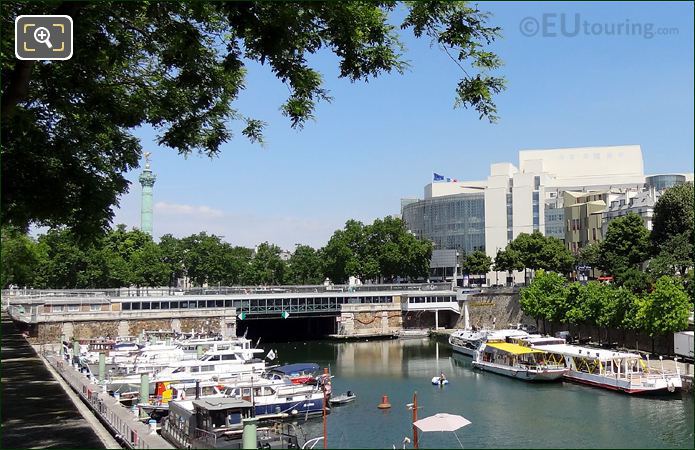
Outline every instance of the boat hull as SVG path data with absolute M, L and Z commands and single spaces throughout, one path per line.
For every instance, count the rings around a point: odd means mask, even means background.
M 594 375 L 570 370 L 565 376 L 566 380 L 577 383 L 624 393 L 629 394 L 643 395 L 656 394 L 670 394 L 678 392 L 682 389 L 682 381 L 679 377 L 675 376 L 665 379 L 659 379 L 645 380 L 648 382 L 636 383 L 632 383 L 623 379 L 616 379 L 610 376 Z
M 492 363 L 473 361 L 473 366 L 481 370 L 490 372 L 526 381 L 539 382 L 546 382 L 559 381 L 567 371 L 566 369 L 531 369 L 511 367 Z

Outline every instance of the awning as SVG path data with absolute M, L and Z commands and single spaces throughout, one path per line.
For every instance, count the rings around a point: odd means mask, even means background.
M 499 343 L 495 342 L 493 343 L 486 343 L 487 347 L 489 347 L 504 351 L 505 352 L 517 355 L 523 354 L 538 353 L 545 353 L 545 352 L 528 347 L 516 344 L 508 343 Z

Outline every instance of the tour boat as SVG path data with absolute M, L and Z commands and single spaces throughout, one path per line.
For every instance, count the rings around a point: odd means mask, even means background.
M 563 364 L 549 358 L 549 352 L 515 343 L 504 342 L 499 340 L 495 341 L 489 340 L 483 344 L 474 356 L 472 364 L 475 368 L 528 381 L 551 381 L 560 380 L 567 370 Z
M 467 329 L 460 329 L 451 334 L 449 338 L 449 342 L 454 351 L 465 355 L 473 357 L 482 343 L 489 339 L 496 340 L 504 340 L 507 338 L 516 338 L 528 336 L 527 332 L 517 329 L 505 329 L 499 330 L 481 329 L 477 330 Z
M 649 360 L 645 362 L 638 353 L 622 352 L 563 344 L 537 345 L 532 348 L 556 355 L 556 363 L 564 364 L 567 370 L 564 378 L 576 382 L 631 394 L 660 393 L 674 392 L 682 389 L 682 382 L 679 368 L 674 372 L 664 370 L 663 366 L 659 369 L 652 367 Z
M 160 434 L 176 448 L 242 448 L 242 419 L 254 417 L 254 408 L 251 402 L 239 399 L 222 398 L 173 402 L 170 407 L 169 414 L 163 421 Z M 300 442 L 303 433 L 298 432 L 297 426 L 286 423 L 277 423 L 270 426 L 262 425 L 257 428 L 255 448 L 300 448 L 304 442 Z M 268 419 L 273 417 L 260 418 L 255 416 L 260 419 Z M 283 415 L 277 415 L 279 419 Z

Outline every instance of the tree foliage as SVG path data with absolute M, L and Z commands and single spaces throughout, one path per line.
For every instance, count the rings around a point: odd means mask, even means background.
M 566 273 L 571 271 L 574 261 L 572 254 L 565 247 L 559 239 L 548 236 L 543 236 L 539 231 L 535 231 L 531 234 L 521 233 L 511 242 L 507 246 L 506 251 L 512 250 L 519 255 L 523 266 L 528 269 L 550 271 L 560 273 Z
M 6 286 L 10 285 L 21 286 L 32 286 L 36 280 L 38 270 L 40 263 L 40 257 L 36 242 L 18 230 L 10 228 L 3 228 L 1 239 L 1 251 L 0 286 Z
M 339 77 L 353 81 L 368 80 L 390 72 L 402 73 L 408 67 L 398 25 L 392 23 L 397 1 L 303 2 L 113 2 L 2 2 L 0 18 L 1 41 L 0 62 L 2 86 L 2 221 L 24 229 L 30 224 L 53 226 L 66 225 L 81 236 L 106 230 L 113 216 L 112 208 L 129 187 L 124 173 L 136 167 L 143 148 L 132 131 L 141 125 L 155 128 L 158 144 L 185 155 L 197 152 L 216 156 L 237 130 L 250 141 L 262 141 L 265 123 L 236 109 L 235 104 L 246 83 L 246 66 L 251 62 L 265 66 L 289 89 L 288 99 L 279 107 L 294 128 L 301 128 L 313 117 L 318 102 L 332 100 L 319 71 L 309 65 L 310 56 L 324 50 L 337 56 Z M 503 89 L 505 80 L 490 74 L 502 64 L 489 46 L 499 35 L 500 28 L 488 25 L 489 15 L 466 3 L 431 1 L 404 3 L 400 33 L 412 32 L 415 37 L 427 39 L 447 53 L 462 72 L 455 90 L 455 106 L 470 107 L 493 122 L 497 117 L 493 97 Z M 58 63 L 15 60 L 11 35 L 15 17 L 22 14 L 67 14 L 77 18 L 74 29 L 75 48 L 71 59 Z
M 604 241 L 600 244 L 599 267 L 603 271 L 613 275 L 617 284 L 622 284 L 628 280 L 635 278 L 637 272 L 641 272 L 642 266 L 649 256 L 649 234 L 640 216 L 632 212 L 624 216 L 613 220 L 609 223 L 607 232 Z
M 687 329 L 691 305 L 689 298 L 681 283 L 671 277 L 664 276 L 657 280 L 655 284 L 652 292 L 645 296 L 640 309 L 640 321 L 643 328 L 651 336 L 679 331 Z
M 541 269 L 537 273 L 532 283 L 527 287 L 521 290 L 520 305 L 524 313 L 536 319 L 554 320 L 561 316 L 557 312 L 563 310 L 562 305 L 566 304 L 568 293 L 567 283 L 564 277 L 556 273 L 550 272 L 546 272 Z
M 285 278 L 285 283 L 294 285 L 311 284 L 319 284 L 323 281 L 323 277 L 321 259 L 321 254 L 311 247 L 307 245 L 297 245 L 294 252 L 289 260 Z
M 497 252 L 494 262 L 494 271 L 506 271 L 510 273 L 514 271 L 519 271 L 524 269 L 524 267 L 521 256 L 519 252 L 508 246 L 506 248 Z
M 492 259 L 485 252 L 477 250 L 465 256 L 462 265 L 462 271 L 467 274 L 478 275 L 485 274 L 489 271 L 492 264 Z
M 351 276 L 357 276 L 363 279 L 384 279 L 392 281 L 397 277 L 416 279 L 426 277 L 429 271 L 429 266 L 432 250 L 431 242 L 418 239 L 407 230 L 403 221 L 392 217 L 377 219 L 370 225 L 364 225 L 360 222 L 352 220 L 348 221 L 343 230 L 337 230 L 323 249 L 321 253 L 324 263 L 324 274 L 335 282 L 343 283 Z
M 653 226 L 651 236 L 651 240 L 655 247 L 655 254 L 660 253 L 663 249 L 673 238 L 685 236 L 685 241 L 689 242 L 691 249 L 693 241 L 695 192 L 692 181 L 687 183 L 670 188 L 665 191 L 656 202 L 654 209 Z

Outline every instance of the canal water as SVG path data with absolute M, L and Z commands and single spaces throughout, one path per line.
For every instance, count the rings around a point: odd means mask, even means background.
M 412 402 L 413 392 L 417 390 L 420 419 L 442 412 L 464 416 L 471 424 L 454 432 L 420 433 L 420 448 L 460 448 L 459 440 L 464 448 L 693 448 L 694 401 L 691 395 L 656 397 L 636 397 L 570 383 L 532 384 L 498 375 L 474 370 L 468 357 L 453 353 L 447 342 L 431 339 L 410 339 L 351 342 L 315 341 L 259 345 L 266 350 L 275 349 L 278 363 L 315 362 L 330 369 L 333 377 L 333 393 L 351 390 L 359 396 L 355 402 L 334 408 L 328 418 L 328 448 L 402 448 L 405 436 L 412 438 L 412 413 L 406 405 Z M 322 435 L 322 419 L 311 418 L 297 421 L 310 438 Z M 441 388 L 431 384 L 431 379 L 443 371 L 451 383 Z M 388 410 L 377 409 L 383 395 L 388 395 L 392 408 Z

